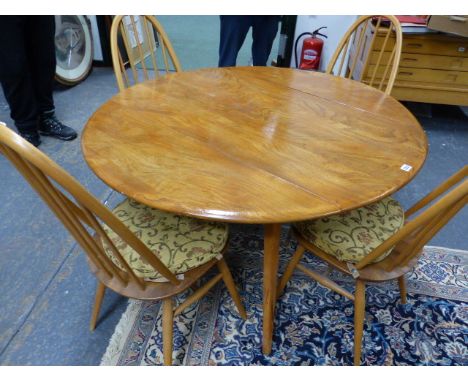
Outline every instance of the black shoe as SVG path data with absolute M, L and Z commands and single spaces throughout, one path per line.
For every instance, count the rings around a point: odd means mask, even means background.
M 19 132 L 19 135 L 25 139 L 30 143 L 36 147 L 38 147 L 41 143 L 40 135 L 35 131 L 31 131 L 33 132 Z
M 74 139 L 77 137 L 77 133 L 71 128 L 61 123 L 56 117 L 54 113 L 48 113 L 42 115 L 39 117 L 38 128 L 40 134 L 42 135 L 49 136 L 63 140 L 69 141 Z

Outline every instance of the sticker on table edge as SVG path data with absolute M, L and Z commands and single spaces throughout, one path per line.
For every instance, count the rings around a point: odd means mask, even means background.
M 403 164 L 400 168 L 402 170 L 408 172 L 412 170 L 413 168 L 412 166 L 407 164 Z

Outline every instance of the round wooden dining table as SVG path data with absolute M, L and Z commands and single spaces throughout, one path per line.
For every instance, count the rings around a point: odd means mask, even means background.
M 425 134 L 417 120 L 402 104 L 380 91 L 361 83 L 321 73 L 271 67 L 235 67 L 231 68 L 213 68 L 175 73 L 125 89 L 101 106 L 88 121 L 82 136 L 82 149 L 87 162 L 96 175 L 112 188 L 137 201 L 158 209 L 203 219 L 264 225 L 263 353 L 269 354 L 271 350 L 276 294 L 281 224 L 322 217 L 356 208 L 379 200 L 397 191 L 415 176 L 425 161 L 428 146 Z

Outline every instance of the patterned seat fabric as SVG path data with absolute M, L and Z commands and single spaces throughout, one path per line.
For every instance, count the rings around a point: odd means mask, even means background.
M 387 239 L 401 229 L 404 223 L 404 211 L 398 202 L 390 196 L 380 201 L 345 213 L 335 215 L 320 219 L 301 222 L 294 224 L 298 231 L 313 244 L 328 254 L 334 256 L 339 260 L 354 263 L 358 262 Z M 391 249 L 378 258 L 374 262 L 380 261 L 391 253 Z
M 214 258 L 221 253 L 228 239 L 228 225 L 222 223 L 205 221 L 161 211 L 147 206 L 127 198 L 112 211 L 173 273 L 178 274 L 184 273 L 191 269 L 201 266 Z M 141 277 L 148 281 L 167 281 L 150 265 L 141 259 L 140 255 L 128 245 L 114 232 L 104 224 L 104 230 L 133 270 L 137 276 Z M 103 241 L 103 246 L 107 254 L 117 266 L 124 270 L 119 261 L 115 258 L 111 249 Z

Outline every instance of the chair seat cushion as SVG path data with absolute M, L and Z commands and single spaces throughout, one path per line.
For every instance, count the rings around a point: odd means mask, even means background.
M 395 199 L 388 197 L 380 201 L 351 211 L 319 219 L 300 222 L 295 224 L 296 229 L 309 241 L 326 253 L 335 257 L 339 260 L 346 262 L 357 263 L 387 239 L 401 229 L 404 223 L 404 210 Z M 374 262 L 380 261 L 390 253 L 391 249 L 378 258 Z
M 225 246 L 228 239 L 228 225 L 223 223 L 205 221 L 158 210 L 139 203 L 131 199 L 126 199 L 112 210 L 117 218 L 123 222 L 173 273 L 180 274 L 205 264 L 220 254 Z M 141 258 L 139 254 L 128 245 L 114 232 L 104 224 L 104 230 L 133 270 L 136 275 L 150 281 L 166 281 L 154 268 Z M 119 261 L 115 258 L 111 249 L 103 241 L 103 246 L 106 253 L 118 267 L 124 270 Z

